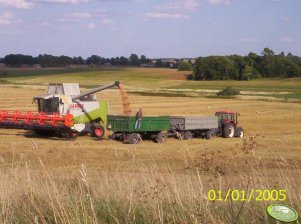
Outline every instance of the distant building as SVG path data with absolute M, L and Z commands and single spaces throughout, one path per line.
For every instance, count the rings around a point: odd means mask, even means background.
M 156 60 L 155 62 L 151 61 L 152 62 L 140 64 L 140 67 L 155 67 Z

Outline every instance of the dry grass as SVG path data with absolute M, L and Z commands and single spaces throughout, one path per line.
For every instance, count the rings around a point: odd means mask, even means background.
M 67 141 L 55 138 L 48 139 L 25 137 L 26 132 L 19 130 L 0 130 L 0 196 L 1 208 L 0 223 L 151 223 L 264 223 L 266 219 L 265 208 L 270 202 L 208 202 L 206 193 L 211 189 L 283 189 L 287 190 L 287 199 L 285 203 L 294 207 L 297 211 L 301 211 L 301 178 L 301 144 L 300 139 L 301 105 L 297 103 L 268 102 L 252 100 L 216 99 L 177 97 L 157 97 L 129 95 L 134 114 L 141 107 L 146 115 L 187 114 L 195 114 L 212 115 L 216 110 L 229 109 L 241 112 L 240 122 L 246 131 L 246 141 L 239 139 L 226 139 L 218 138 L 208 141 L 201 139 L 195 139 L 191 141 L 179 141 L 171 138 L 163 145 L 147 141 L 137 145 L 127 145 L 113 141 L 97 141 L 88 137 L 80 137 L 74 141 Z M 40 90 L 22 88 L 0 87 L 1 96 L 0 109 L 36 110 L 31 101 L 32 96 L 41 94 Z M 121 97 L 118 90 L 109 90 L 97 95 L 109 100 L 111 112 L 115 114 L 122 113 Z

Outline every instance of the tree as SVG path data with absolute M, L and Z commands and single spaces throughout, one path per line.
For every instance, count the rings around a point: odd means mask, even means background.
M 145 55 L 141 55 L 140 59 L 140 63 L 143 64 L 148 62 L 148 61 Z
M 131 54 L 130 59 L 130 64 L 133 65 L 139 65 L 139 59 L 138 55 L 134 54 Z
M 124 66 L 129 65 L 129 60 L 126 58 L 122 56 L 119 58 L 119 65 L 123 65 Z
M 97 55 L 91 55 L 93 56 L 88 57 L 86 61 L 87 64 L 92 65 L 90 64 L 96 65 L 100 65 L 101 63 L 101 57 Z
M 195 77 L 196 79 L 209 80 L 219 80 L 234 79 L 235 77 L 235 70 L 233 62 L 229 58 L 220 56 L 211 56 L 207 57 L 198 59 L 198 61 L 196 67 L 196 72 Z
M 178 71 L 192 71 L 193 70 L 192 66 L 189 62 L 181 61 L 178 66 Z
M 3 61 L 6 65 L 13 66 L 32 65 L 35 63 L 35 59 L 32 56 L 19 54 L 9 54 L 11 55 L 6 55 L 3 60 Z

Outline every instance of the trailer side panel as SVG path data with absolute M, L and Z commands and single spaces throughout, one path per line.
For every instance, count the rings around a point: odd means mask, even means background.
M 218 127 L 218 118 L 214 116 L 207 116 L 209 117 L 201 116 L 187 116 L 183 117 L 179 116 L 174 116 L 176 117 L 171 117 L 171 123 L 172 127 L 176 130 L 182 131 L 191 130 L 202 130 L 217 129 Z

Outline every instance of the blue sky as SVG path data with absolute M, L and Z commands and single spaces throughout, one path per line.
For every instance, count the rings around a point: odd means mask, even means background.
M 0 0 L 0 57 L 12 53 L 30 54 L 35 56 L 41 53 L 57 55 L 80 56 L 86 57 L 95 54 L 105 57 L 128 56 L 132 53 L 143 54 L 150 58 L 159 57 L 196 57 L 201 56 L 238 54 L 245 55 L 252 51 L 259 54 L 264 47 L 269 47 L 277 53 L 288 52 L 301 56 L 301 0 L 26 0 L 25 0 Z

